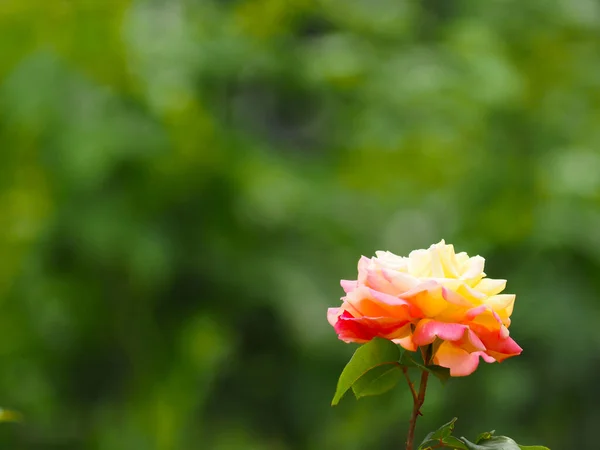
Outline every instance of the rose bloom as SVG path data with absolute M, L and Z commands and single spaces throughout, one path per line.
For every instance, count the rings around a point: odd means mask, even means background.
M 450 369 L 450 376 L 466 376 L 475 371 L 481 358 L 488 363 L 499 362 L 521 353 L 522 349 L 509 335 L 508 329 L 515 299 L 515 294 L 499 294 L 505 289 L 506 281 L 487 278 L 483 271 L 485 260 L 480 256 L 469 257 L 465 252 L 456 254 L 452 245 L 446 245 L 443 240 L 427 249 L 412 251 L 408 257 L 401 257 L 389 252 L 378 251 L 374 258 L 361 257 L 358 266 L 358 280 L 352 281 L 342 280 L 341 284 L 346 294 L 342 299 L 342 307 L 328 309 L 328 320 L 342 341 L 346 342 L 365 343 L 376 337 L 388 339 L 410 351 L 416 351 L 418 347 L 435 343 L 432 363 Z

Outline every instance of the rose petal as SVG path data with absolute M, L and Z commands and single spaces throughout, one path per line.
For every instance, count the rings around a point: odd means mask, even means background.
M 431 257 L 428 251 L 423 249 L 419 250 L 415 250 L 410 253 L 408 259 L 408 273 L 413 276 L 418 277 L 424 277 L 431 276 L 430 263 Z
M 478 314 L 472 314 L 473 316 L 470 320 L 472 324 L 476 324 L 484 327 L 490 331 L 500 331 L 504 324 L 502 318 L 494 311 L 490 308 L 486 306 L 484 310 Z
M 448 279 L 454 279 L 459 278 L 462 265 L 458 260 L 455 253 L 454 246 L 450 244 L 445 244 L 442 242 L 435 246 L 436 249 L 440 257 L 440 260 L 443 268 L 444 276 Z
M 391 340 L 395 343 L 398 344 L 408 351 L 416 351 L 418 347 L 415 343 L 414 343 L 412 334 L 409 331 L 409 333 L 406 337 L 393 339 Z M 410 325 L 408 325 L 409 329 L 410 331 Z
M 495 295 L 501 292 L 505 289 L 507 281 L 500 279 L 496 279 L 484 278 L 477 284 L 474 287 L 475 290 L 489 296 Z
M 461 267 L 465 265 L 469 259 L 469 257 L 467 253 L 465 252 L 460 252 L 456 254 L 455 257 L 459 265 L 460 263 Z
M 360 287 L 351 292 L 344 297 L 343 309 L 347 310 L 355 317 L 362 316 L 373 317 L 388 316 L 393 315 L 396 311 L 399 315 L 408 316 L 407 307 L 403 307 L 405 311 L 397 311 L 386 308 L 386 305 L 372 297 L 369 289 L 364 287 Z
M 392 285 L 383 275 L 381 271 L 377 269 L 369 269 L 367 273 L 365 284 L 370 288 L 379 291 L 383 293 L 392 295 L 398 293 L 396 289 Z
M 476 317 L 488 310 L 487 306 L 486 305 L 482 305 L 471 309 L 466 312 L 465 317 L 468 320 L 472 320 Z
M 435 245 L 429 248 L 431 259 L 431 276 L 436 278 L 445 277 L 444 268 L 443 266 L 439 248 Z
M 369 267 L 371 263 L 371 259 L 368 258 L 364 256 L 361 256 L 358 263 L 358 278 L 357 282 L 360 284 L 364 284 L 366 280 L 368 267 Z
M 494 359 L 490 357 L 483 352 L 474 352 L 470 353 L 454 344 L 450 342 L 444 342 L 439 347 L 434 357 L 434 363 L 440 366 L 445 367 L 450 369 L 450 375 L 454 377 L 468 376 L 476 370 L 479 364 L 479 358 L 482 357 L 487 362 L 494 362 Z
M 341 286 L 346 293 L 350 292 L 358 287 L 358 281 L 356 280 L 341 280 L 340 283 Z
M 481 340 L 472 330 L 468 329 L 461 340 L 457 342 L 460 347 L 469 352 L 482 351 L 486 350 L 485 346 Z
M 465 325 L 454 323 L 446 323 L 428 319 L 422 319 L 417 325 L 413 334 L 413 340 L 416 345 L 419 346 L 427 345 L 433 343 L 436 337 L 446 341 L 458 341 L 462 339 L 468 327 Z
M 370 295 L 375 299 L 383 303 L 390 305 L 411 305 L 407 300 L 375 290 L 376 289 L 369 289 Z
M 381 271 L 382 276 L 392 285 L 397 294 L 402 294 L 417 286 L 420 282 L 418 279 L 408 274 L 383 268 Z
M 387 251 L 378 251 L 374 253 L 376 253 L 375 264 L 381 268 L 385 268 L 396 271 L 401 271 L 405 272 L 408 267 L 408 263 L 407 258 L 399 256 Z
M 463 267 L 463 273 L 461 279 L 467 281 L 471 281 L 477 279 L 477 283 L 481 278 L 483 274 L 484 276 L 485 259 L 478 255 L 477 256 L 471 257 Z
M 410 322 L 406 320 L 396 320 L 383 317 L 379 318 L 361 317 L 354 317 L 348 311 L 344 311 L 338 318 L 337 322 L 335 323 L 334 328 L 340 339 L 346 342 L 362 343 L 367 342 L 376 337 L 391 338 L 389 337 L 398 338 L 405 337 L 406 333 L 410 332 L 409 328 L 404 326 Z
M 491 296 L 485 300 L 485 304 L 489 305 L 493 310 L 499 313 L 504 312 L 508 318 L 512 314 L 514 303 L 516 298 L 515 294 L 500 294 L 498 295 Z
M 481 340 L 487 349 L 486 353 L 494 358 L 499 362 L 511 357 L 521 354 L 522 348 L 510 337 L 503 337 L 502 330 L 494 331 L 490 331 L 482 327 L 480 329 L 474 330 Z M 474 327 L 477 325 L 472 325 L 470 326 Z
M 443 312 L 450 306 L 446 300 L 442 297 L 442 286 L 434 281 L 429 280 L 418 285 L 414 288 L 399 296 L 401 298 L 406 300 L 420 310 L 425 317 L 435 317 Z
M 471 307 L 472 303 L 456 292 L 445 287 L 442 287 L 442 297 L 450 303 L 460 306 Z
M 429 279 L 422 282 L 417 285 L 413 288 L 401 295 L 402 298 L 408 298 L 425 291 L 434 290 L 439 289 L 441 293 L 441 284 L 433 280 Z
M 487 353 L 498 361 L 500 362 L 508 358 L 521 354 L 523 349 L 510 337 L 504 339 L 499 339 L 496 344 L 492 345 L 488 343 L 484 342 L 487 348 Z
M 327 319 L 330 324 L 331 325 L 335 327 L 335 325 L 338 319 L 338 317 L 341 313 L 341 308 L 328 308 L 327 313 Z
M 343 309 L 350 311 L 353 316 L 382 317 L 388 317 L 395 320 L 408 320 L 423 317 L 422 312 L 417 308 L 406 300 L 368 288 L 363 286 L 359 286 L 344 297 Z
M 472 304 L 477 305 L 481 304 L 487 297 L 486 294 L 482 293 L 471 287 L 465 282 L 463 281 L 460 286 L 456 290 L 456 292 L 471 302 Z

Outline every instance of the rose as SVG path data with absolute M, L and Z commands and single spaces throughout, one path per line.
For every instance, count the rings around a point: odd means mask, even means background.
M 342 280 L 341 285 L 346 293 L 340 308 L 328 308 L 328 319 L 342 341 L 346 342 L 365 343 L 376 337 L 388 339 L 411 351 L 416 351 L 418 347 L 433 344 L 432 363 L 449 369 L 451 376 L 466 376 L 475 371 L 481 358 L 488 363 L 499 362 L 521 353 L 522 349 L 509 335 L 508 329 L 515 299 L 515 294 L 500 294 L 506 286 L 506 280 L 489 279 L 483 271 L 485 260 L 480 256 L 469 257 L 465 252 L 456 254 L 452 245 L 446 245 L 443 240 L 426 250 L 415 250 L 406 257 L 380 251 L 372 258 L 361 257 L 358 266 L 358 280 L 352 281 Z

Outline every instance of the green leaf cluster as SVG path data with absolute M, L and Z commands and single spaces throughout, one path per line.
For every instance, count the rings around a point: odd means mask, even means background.
M 409 353 L 389 340 L 378 338 L 374 339 L 359 347 L 341 373 L 332 402 L 333 406 L 337 405 L 345 393 L 351 389 L 357 399 L 367 396 L 380 395 L 392 389 L 403 376 L 402 371 L 411 368 L 429 372 L 445 383 L 449 378 L 449 369 L 433 365 L 426 365 L 416 361 Z
M 478 435 L 474 442 L 463 437 L 459 438 L 452 435 L 457 418 L 453 418 L 450 422 L 446 423 L 436 430 L 428 434 L 418 448 L 418 450 L 429 450 L 446 448 L 447 449 L 470 450 L 550 450 L 546 447 L 540 446 L 525 446 L 517 444 L 513 439 L 505 436 L 495 436 L 495 431 L 485 432 Z

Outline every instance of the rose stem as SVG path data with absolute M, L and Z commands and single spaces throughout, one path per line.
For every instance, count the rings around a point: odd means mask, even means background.
M 413 396 L 413 408 L 409 424 L 406 446 L 406 450 L 413 450 L 414 446 L 414 435 L 417 419 L 420 414 L 420 409 L 424 402 L 429 372 L 423 370 L 421 376 L 419 391 L 418 396 Z M 426 365 L 428 360 L 427 354 L 429 350 L 424 350 L 423 357 Z M 414 393 L 414 389 L 411 382 L 409 381 L 409 386 Z M 407 375 L 407 381 L 409 379 Z

